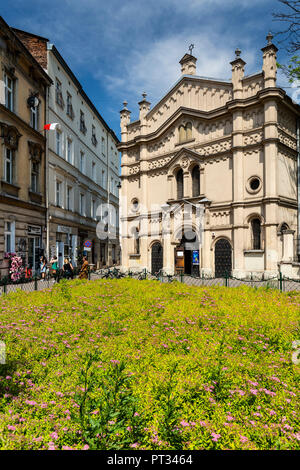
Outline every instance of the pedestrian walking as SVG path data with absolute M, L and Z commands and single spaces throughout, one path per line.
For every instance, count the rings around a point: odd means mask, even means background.
M 71 263 L 68 259 L 69 258 L 65 258 L 64 260 L 64 264 L 62 270 L 63 268 L 63 276 L 68 279 L 72 278 L 73 280 L 73 267 Z
M 52 271 L 52 275 L 54 278 L 56 282 L 58 279 L 59 268 L 58 265 L 58 260 L 56 255 L 55 255 L 51 258 L 50 262 Z
M 45 256 L 43 254 L 40 258 L 40 269 L 42 280 L 45 281 L 47 266 L 47 260 Z
M 86 256 L 83 256 L 83 261 L 79 274 L 79 279 L 88 279 L 88 275 L 89 265 Z

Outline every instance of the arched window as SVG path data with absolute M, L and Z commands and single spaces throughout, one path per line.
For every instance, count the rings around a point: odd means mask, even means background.
M 177 172 L 176 176 L 177 186 L 177 199 L 183 199 L 183 170 L 181 169 Z
M 186 133 L 185 128 L 182 124 L 179 128 L 179 142 L 184 142 L 186 139 Z
M 190 122 L 186 124 L 186 140 L 191 140 L 192 138 L 192 125 Z
M 287 224 L 286 223 L 282 223 L 280 231 L 282 233 L 286 231 L 287 230 L 289 230 L 289 228 Z
M 192 171 L 192 191 L 193 197 L 199 196 L 200 194 L 200 170 L 198 165 L 194 167 Z
M 179 126 L 179 141 L 180 143 L 191 140 L 192 138 L 192 124 L 193 123 L 189 122 L 184 125 L 183 124 Z
M 252 241 L 253 249 L 261 250 L 261 223 L 259 219 L 258 218 L 254 218 L 251 223 L 252 227 Z

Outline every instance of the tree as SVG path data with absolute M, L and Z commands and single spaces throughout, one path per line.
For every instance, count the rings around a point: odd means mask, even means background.
M 300 0 L 280 0 L 278 1 L 289 9 L 285 12 L 273 13 L 273 18 L 277 21 L 285 22 L 286 28 L 282 31 L 278 32 L 277 35 L 282 37 L 281 43 L 285 43 L 285 47 L 288 53 L 292 53 L 293 54 L 300 49 Z M 293 55 L 289 60 L 289 64 L 287 65 L 278 64 L 278 66 L 288 78 L 290 83 L 300 79 L 300 59 L 298 55 Z
M 282 36 L 282 42 L 287 43 L 286 48 L 287 52 L 292 53 L 297 52 L 300 48 L 300 0 L 293 0 L 295 1 L 287 0 L 279 0 L 279 2 L 289 8 L 288 12 L 273 13 L 273 17 L 274 17 L 276 21 L 280 21 L 286 24 L 286 29 L 276 34 Z

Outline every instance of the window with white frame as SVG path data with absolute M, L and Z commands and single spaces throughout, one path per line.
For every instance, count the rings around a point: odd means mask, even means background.
M 30 108 L 30 124 L 33 129 L 38 130 L 38 126 L 39 110 L 39 105 Z
M 10 253 L 15 252 L 15 222 L 13 221 L 5 221 L 4 237 L 5 247 L 5 249 L 4 247 L 6 253 Z
M 96 163 L 94 162 L 92 162 L 92 177 L 93 181 L 97 182 L 96 181 Z
M 102 139 L 102 154 L 105 155 L 105 140 L 103 136 Z
M 39 163 L 35 161 L 32 161 L 31 164 L 31 191 L 37 193 L 38 193 L 39 189 Z
M 85 197 L 83 193 L 80 193 L 79 202 L 79 212 L 81 215 L 85 215 Z
M 84 152 L 81 151 L 80 153 L 80 157 L 79 168 L 82 173 L 86 172 L 85 171 L 85 156 Z
M 98 140 L 97 142 L 96 133 L 95 127 L 96 126 L 92 125 L 92 137 L 91 139 L 94 146 L 97 146 Z
M 59 106 L 63 108 L 64 106 L 64 104 L 62 92 L 62 85 L 60 81 L 56 78 L 55 87 L 55 94 L 56 102 Z
M 9 148 L 5 148 L 5 163 L 4 174 L 4 178 L 6 182 L 12 184 L 14 179 L 14 154 L 13 150 Z
M 61 193 L 62 183 L 60 181 L 56 180 L 56 206 L 61 207 L 62 205 L 62 197 Z
M 56 130 L 56 153 L 60 156 L 61 156 L 62 148 L 62 133 L 58 130 Z
M 14 83 L 15 83 L 12 77 L 10 77 L 6 72 L 4 75 L 4 79 L 5 99 L 5 105 L 9 110 L 13 111 L 14 109 Z
M 80 110 L 80 131 L 84 134 L 86 134 L 87 130 L 86 126 L 85 125 L 85 116 L 83 112 L 83 111 Z
M 69 185 L 67 185 L 66 203 L 66 206 L 67 210 L 71 211 L 73 210 L 72 197 L 72 187 Z
M 66 157 L 68 158 L 66 158 L 69 163 L 72 163 L 72 153 L 73 147 L 72 143 L 73 144 L 71 139 L 69 138 L 67 138 L 67 146 L 66 150 L 67 154 Z
M 68 116 L 72 119 L 74 118 L 74 113 L 72 103 L 72 96 L 67 91 L 67 111 L 66 111 Z

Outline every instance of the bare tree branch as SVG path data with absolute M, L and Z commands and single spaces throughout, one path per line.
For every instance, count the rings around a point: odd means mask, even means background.
M 281 4 L 290 9 L 291 10 L 287 12 L 273 13 L 273 17 L 276 21 L 280 21 L 288 24 L 287 28 L 284 30 L 275 34 L 282 37 L 281 43 L 287 43 L 286 48 L 289 53 L 294 53 L 300 49 L 300 0 L 278 0 Z

